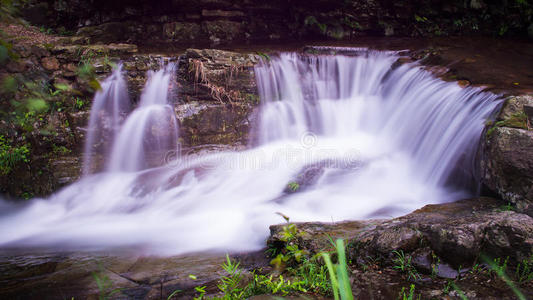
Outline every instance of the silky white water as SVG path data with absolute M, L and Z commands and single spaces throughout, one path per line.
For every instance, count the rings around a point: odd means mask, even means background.
M 101 83 L 101 90 L 96 93 L 93 101 L 88 127 L 87 125 L 86 139 L 84 147 L 83 168 L 83 174 L 90 174 L 95 168 L 95 157 L 108 155 L 110 150 L 109 145 L 106 141 L 111 141 L 116 137 L 125 114 L 129 113 L 130 107 L 130 101 L 127 92 L 127 86 L 122 74 L 122 65 L 119 65 L 108 78 Z
M 168 103 L 169 92 L 172 88 L 170 83 L 174 70 L 174 65 L 170 64 L 164 68 L 156 72 L 149 71 L 147 83 L 141 96 L 140 103 L 133 113 L 129 115 L 124 124 L 113 141 L 113 145 L 107 166 L 107 172 L 118 172 L 122 171 L 131 172 L 139 171 L 151 166 L 158 166 L 164 163 L 164 157 L 168 151 L 177 151 L 178 145 L 178 125 L 173 108 Z
M 1 202 L 3 213 L 0 217 L 0 243 L 1 247 L 36 246 L 89 250 L 133 247 L 149 253 L 172 254 L 213 249 L 224 251 L 257 249 L 263 247 L 269 225 L 284 222 L 277 212 L 287 215 L 294 221 L 335 221 L 399 216 L 428 204 L 455 200 L 472 195 L 476 189 L 472 175 L 475 152 L 486 120 L 499 105 L 498 96 L 475 88 L 462 88 L 456 84 L 441 81 L 415 63 L 392 67 L 399 55 L 393 52 L 362 51 L 358 56 L 314 56 L 286 53 L 257 66 L 255 71 L 261 99 L 257 122 L 253 128 L 251 145 L 245 151 L 230 151 L 201 155 L 182 156 L 154 169 L 142 164 L 147 150 L 141 146 L 147 138 L 140 138 L 148 125 L 138 121 L 127 124 L 132 119 L 149 120 L 151 105 L 160 105 L 155 114 L 168 111 L 166 102 L 143 102 L 124 122 L 114 143 L 107 171 L 87 176 L 47 199 L 36 199 L 20 208 Z M 159 99 L 167 97 L 169 81 L 161 74 L 149 79 L 145 92 Z M 174 128 L 171 122 L 162 127 Z M 144 154 L 135 154 L 141 147 Z M 162 84 L 155 89 L 154 82 Z

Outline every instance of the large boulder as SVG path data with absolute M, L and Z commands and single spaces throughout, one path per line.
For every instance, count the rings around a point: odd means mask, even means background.
M 483 146 L 483 155 L 481 160 L 482 174 L 482 182 L 488 189 L 496 193 L 504 200 L 515 204 L 521 209 L 527 209 L 533 202 L 533 133 L 530 122 L 528 121 L 527 108 L 533 106 L 533 96 L 527 96 L 512 97 L 507 100 L 497 120 L 487 132 L 485 142 Z
M 303 233 L 298 236 L 299 247 L 315 254 L 328 246 L 330 238 L 344 238 L 350 243 L 350 255 L 353 260 L 361 263 L 368 257 L 379 257 L 390 260 L 394 258 L 394 250 L 412 254 L 416 258 L 417 254 L 431 252 L 453 266 L 469 266 L 482 255 L 493 257 L 509 256 L 512 261 L 520 261 L 528 257 L 533 252 L 533 218 L 502 206 L 500 200 L 489 198 L 473 198 L 452 203 L 428 205 L 405 216 L 387 220 L 350 221 L 331 224 L 323 223 L 300 223 L 296 225 Z M 271 235 L 267 243 L 273 247 L 283 246 L 283 225 L 270 226 Z

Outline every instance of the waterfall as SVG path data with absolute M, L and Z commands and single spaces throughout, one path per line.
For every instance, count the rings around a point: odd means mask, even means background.
M 133 247 L 149 253 L 171 254 L 214 249 L 223 251 L 260 249 L 268 235 L 268 225 L 283 222 L 276 212 L 288 215 L 292 221 L 333 221 L 393 217 L 408 213 L 427 204 L 457 200 L 475 194 L 475 186 L 471 183 L 475 151 L 487 118 L 491 116 L 500 103 L 499 97 L 475 87 L 461 88 L 457 83 L 441 81 L 417 63 L 396 64 L 399 53 L 359 49 L 356 56 L 324 56 L 284 53 L 256 66 L 255 71 L 261 99 L 257 121 L 252 134 L 255 138 L 246 150 L 183 156 L 164 165 L 148 163 L 147 153 L 159 153 L 173 147 L 177 138 L 173 110 L 166 99 L 171 79 L 164 70 L 151 74 L 139 105 L 128 117 L 117 133 L 109 159 L 107 172 L 87 176 L 47 199 L 36 199 L 23 208 L 17 208 L 0 218 L 0 247 L 49 246 L 88 250 Z
M 174 64 L 170 64 L 166 67 L 156 72 L 149 71 L 148 79 L 142 94 L 139 106 L 127 119 L 118 134 L 114 142 L 108 165 L 108 171 L 114 172 L 125 171 L 131 172 L 143 170 L 149 166 L 153 167 L 158 166 L 164 163 L 163 159 L 168 151 L 177 151 L 178 145 L 178 126 L 175 114 L 173 109 L 168 103 L 168 98 L 169 88 L 174 68 Z
M 102 88 L 95 96 L 91 110 L 85 149 L 83 170 L 86 175 L 96 168 L 93 165 L 94 149 L 105 148 L 101 155 L 107 172 L 130 172 L 139 171 L 149 167 L 159 166 L 164 163 L 165 154 L 169 151 L 177 151 L 178 145 L 178 123 L 173 108 L 169 104 L 169 93 L 172 89 L 171 81 L 176 67 L 171 63 L 157 72 L 149 71 L 144 89 L 138 106 L 126 119 L 126 114 L 129 110 L 129 102 L 125 81 L 122 75 L 122 66 L 120 65 L 113 71 L 112 75 L 102 83 Z
M 260 95 L 263 102 L 257 134 L 259 145 L 281 139 L 296 140 L 310 133 L 320 138 L 334 138 L 340 140 L 356 139 L 358 134 L 364 134 L 391 148 L 387 153 L 403 153 L 409 157 L 418 177 L 423 178 L 429 185 L 443 186 L 459 161 L 470 165 L 466 168 L 472 171 L 475 152 L 485 120 L 494 111 L 498 96 L 473 88 L 464 89 L 454 83 L 447 83 L 433 76 L 416 64 L 405 64 L 394 69 L 392 65 L 399 57 L 392 52 L 366 51 L 356 57 L 340 56 L 311 56 L 285 52 L 278 59 L 256 66 Z M 467 181 L 466 177 L 456 181 Z M 379 152 L 385 149 L 374 149 Z
M 109 77 L 101 83 L 101 89 L 95 95 L 92 106 L 86 136 L 86 140 L 84 148 L 83 167 L 83 174 L 88 175 L 98 168 L 95 165 L 95 156 L 105 157 L 110 151 L 109 147 L 106 147 L 116 136 L 120 127 L 121 122 L 130 109 L 130 101 L 128 97 L 126 82 L 122 75 L 122 65 L 118 65 Z

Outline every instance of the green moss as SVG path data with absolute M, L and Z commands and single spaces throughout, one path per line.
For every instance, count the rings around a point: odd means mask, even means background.
M 528 119 L 526 114 L 523 112 L 519 112 L 521 113 L 516 113 L 512 115 L 507 119 L 501 122 L 503 122 L 501 126 L 510 127 L 515 128 L 528 129 L 527 122 Z M 497 124 L 500 123 L 500 122 L 495 123 Z
M 244 95 L 244 99 L 248 102 L 255 105 L 260 103 L 260 97 L 258 95 L 249 93 L 247 93 Z
M 486 137 L 490 137 L 497 127 L 507 127 L 523 129 L 528 130 L 528 119 L 527 115 L 523 112 L 519 112 L 519 113 L 512 114 L 510 117 L 504 120 L 493 123 L 491 122 L 487 122 L 486 125 L 488 126 L 492 126 L 491 128 L 487 130 L 486 135 Z

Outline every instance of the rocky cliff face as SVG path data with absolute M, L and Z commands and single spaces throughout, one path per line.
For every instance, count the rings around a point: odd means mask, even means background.
M 253 108 L 259 103 L 252 66 L 260 60 L 259 56 L 218 50 L 203 50 L 189 49 L 181 56 L 177 54 L 170 56 L 151 54 L 139 54 L 135 45 L 127 44 L 87 45 L 76 38 L 62 38 L 43 35 L 33 28 L 34 40 L 41 39 L 41 42 L 30 43 L 28 39 L 17 39 L 15 28 L 6 28 L 5 42 L 9 47 L 13 57 L 2 63 L 5 67 L 0 72 L 0 102 L 4 111 L 17 110 L 13 115 L 0 124 L 0 144 L 3 155 L 21 152 L 20 160 L 10 166 L 2 166 L 0 177 L 1 192 L 14 197 L 28 197 L 48 195 L 61 187 L 78 179 L 80 175 L 82 150 L 92 97 L 99 86 L 98 82 L 108 75 L 114 65 L 120 62 L 124 65 L 130 99 L 134 104 L 138 101 L 149 70 L 157 70 L 169 62 L 176 63 L 177 92 L 172 100 L 181 127 L 180 138 L 185 151 L 198 151 L 199 146 L 216 144 L 234 147 L 247 143 Z M 28 105 L 36 100 L 43 105 L 42 110 L 36 111 L 27 109 Z
M 29 1 L 25 8 L 25 16 L 34 23 L 55 28 L 59 31 L 73 31 L 90 38 L 91 42 L 130 42 L 143 44 L 168 43 L 192 46 L 250 41 L 260 41 L 264 42 L 300 38 L 323 38 L 346 39 L 362 35 L 432 36 L 465 34 L 514 35 L 526 35 L 531 22 L 530 2 L 514 1 L 506 2 L 487 0 L 455 1 L 391 1 L 387 0 L 369 1 L 277 0 L 265 2 L 250 1 L 200 0 L 199 1 L 171 0 L 159 1 L 155 4 L 146 0 L 110 1 L 49 0 L 45 1 Z
M 248 134 L 251 123 L 252 110 L 259 102 L 253 67 L 260 59 L 259 55 L 237 53 L 210 49 L 204 50 L 188 49 L 181 58 L 178 70 L 178 97 L 180 102 L 177 106 L 178 116 L 182 123 L 181 134 L 184 146 L 196 146 L 206 144 L 246 144 L 248 140 Z

